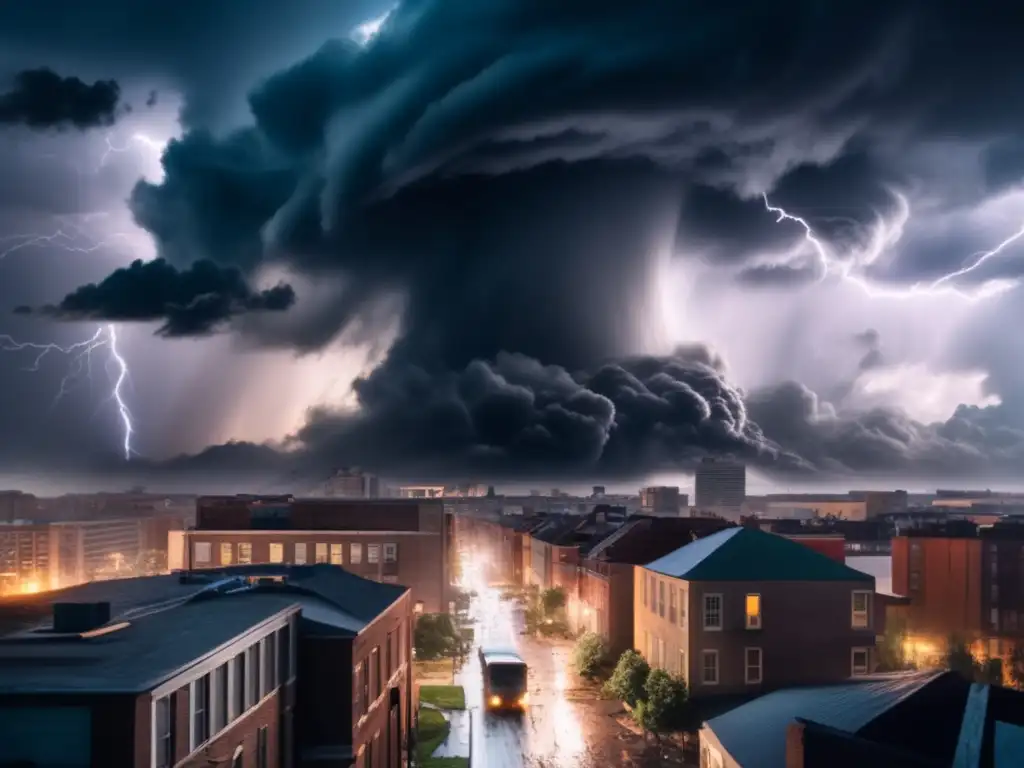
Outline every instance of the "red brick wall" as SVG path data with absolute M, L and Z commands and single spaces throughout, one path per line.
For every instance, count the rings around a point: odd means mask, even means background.
M 797 535 L 789 535 L 784 537 L 802 544 L 819 553 L 827 556 L 837 562 L 845 564 L 846 557 L 845 550 L 845 537 L 820 537 Z

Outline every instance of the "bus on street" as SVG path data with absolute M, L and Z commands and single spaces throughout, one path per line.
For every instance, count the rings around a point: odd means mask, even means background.
M 527 663 L 513 650 L 480 648 L 479 652 L 483 681 L 484 704 L 488 711 L 524 711 L 528 703 L 527 678 Z

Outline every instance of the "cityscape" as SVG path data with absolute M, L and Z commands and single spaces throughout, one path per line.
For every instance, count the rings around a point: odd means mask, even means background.
M 622 0 L 40 0 L 0 3 L 0 768 L 1022 768 L 1024 759 L 1024 146 L 1020 115 L 1024 18 L 1011 3 Z

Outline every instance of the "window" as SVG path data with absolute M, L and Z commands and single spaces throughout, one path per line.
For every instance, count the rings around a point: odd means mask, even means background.
M 237 655 L 233 660 L 234 670 L 232 685 L 231 716 L 232 721 L 238 718 L 247 708 L 245 692 L 246 674 L 245 654 L 244 652 Z
M 676 624 L 677 608 L 677 592 L 676 588 L 673 584 L 669 590 L 669 621 Z
M 851 652 L 851 670 L 852 676 L 862 676 L 869 674 L 870 658 L 869 648 L 853 648 Z
M 745 601 L 745 608 L 746 628 L 752 630 L 761 629 L 761 596 L 758 594 L 747 594 Z
M 866 629 L 870 627 L 870 616 L 871 592 L 867 591 L 854 591 L 852 594 L 852 627 L 856 629 Z
M 722 594 L 705 594 L 703 597 L 703 629 L 706 631 L 717 631 L 722 629 Z
M 912 591 L 918 591 L 920 588 L 920 575 L 919 571 L 915 570 L 911 570 L 909 574 L 909 589 Z
M 679 624 L 681 627 L 685 627 L 687 611 L 686 605 L 687 603 L 688 593 L 683 588 L 679 588 Z
M 657 641 L 657 666 L 663 668 L 667 665 L 667 659 L 665 651 L 665 646 L 664 639 L 659 637 Z
M 719 655 L 717 650 L 706 650 L 702 652 L 702 671 L 701 682 L 705 685 L 717 685 L 719 682 Z
M 760 684 L 762 681 L 762 648 L 745 648 L 745 684 Z
M 269 764 L 268 739 L 268 730 L 267 725 L 259 728 L 257 735 L 257 768 L 268 768 Z
M 679 650 L 678 655 L 679 673 L 683 678 L 688 680 L 689 676 L 688 671 L 686 664 L 686 655 L 685 651 Z
M 261 644 L 264 654 L 263 696 L 266 696 L 277 687 L 277 667 L 276 644 L 276 634 L 273 633 L 265 637 Z
M 303 565 L 307 563 L 307 547 L 306 543 L 295 543 L 294 548 L 294 564 Z
M 173 711 L 172 700 L 170 696 L 165 696 L 155 701 L 154 742 L 154 750 L 155 768 L 170 768 L 173 764 L 173 745 L 174 741 L 173 728 Z
M 379 646 L 372 649 L 370 660 L 370 671 L 371 675 L 370 696 L 375 701 L 380 695 L 382 690 L 381 679 L 381 668 L 380 649 Z
M 371 700 L 370 695 L 370 687 L 369 672 L 367 666 L 367 661 L 364 659 L 360 664 L 360 711 L 364 713 L 368 712 Z
M 229 542 L 223 542 L 220 546 L 220 560 L 222 565 L 231 565 L 233 562 L 233 545 Z
M 252 564 L 252 545 L 248 542 L 240 542 L 238 545 L 238 564 Z
M 377 731 L 373 736 L 371 753 L 371 761 L 367 764 L 373 768 L 374 764 L 372 761 L 374 755 L 380 755 L 380 731 Z
M 397 562 L 397 543 L 385 543 L 383 547 L 384 563 L 392 563 Z
M 194 561 L 196 565 L 204 564 L 208 564 L 211 562 L 212 552 L 211 554 L 212 546 L 210 542 L 194 542 Z
M 328 549 L 326 543 L 315 543 L 315 563 L 328 563 Z
M 417 601 L 414 605 L 414 614 L 423 614 L 424 610 L 424 605 L 423 601 Z
M 350 564 L 357 565 L 362 563 L 362 543 L 350 543 Z
M 643 644 L 642 653 L 645 657 L 649 664 L 652 660 L 651 645 L 651 640 L 649 632 L 646 629 L 644 632 L 644 640 Z
M 394 672 L 394 654 L 393 650 L 394 634 L 392 631 L 387 634 L 385 649 L 385 677 L 389 682 Z
M 999 623 L 998 608 L 990 608 L 990 620 L 991 624 L 994 629 L 998 629 Z
M 195 750 L 209 738 L 209 675 L 204 675 L 190 683 L 190 750 Z
M 659 580 L 658 585 L 658 596 L 659 594 L 658 603 L 658 615 L 663 618 L 665 616 L 666 600 L 666 585 L 664 581 Z
M 269 545 L 269 563 L 283 563 L 284 559 L 284 547 L 283 543 L 275 542 L 271 542 Z
M 653 613 L 657 613 L 657 581 L 654 575 L 650 573 L 649 577 L 650 581 L 650 609 Z
M 367 547 L 367 562 L 371 564 L 379 563 L 380 559 L 380 544 L 369 544 Z
M 230 697 L 228 665 L 222 665 L 213 671 L 213 691 L 212 702 L 213 718 L 212 733 L 216 734 L 227 726 L 229 722 L 229 701 Z
M 343 565 L 343 545 L 340 543 L 334 544 L 333 542 L 330 546 L 330 563 L 336 565 Z
M 260 670 L 259 645 L 257 644 L 247 649 L 246 654 L 247 683 L 246 688 L 246 709 L 253 707 L 260 699 Z
M 645 608 L 649 606 L 649 584 L 648 575 L 645 571 L 643 575 L 642 590 L 642 601 Z
M 283 684 L 291 680 L 291 629 L 290 625 L 278 631 L 277 636 L 278 664 L 278 680 Z
M 353 667 L 353 709 L 354 715 L 359 719 L 366 711 L 361 707 L 362 701 L 362 681 L 363 669 L 362 664 L 358 664 Z

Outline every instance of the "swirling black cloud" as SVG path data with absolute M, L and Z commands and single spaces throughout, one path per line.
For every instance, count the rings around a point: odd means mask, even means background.
M 115 80 L 99 80 L 90 84 L 74 76 L 66 77 L 46 68 L 21 71 L 16 74 L 9 90 L 0 94 L 0 125 L 21 125 L 35 130 L 73 128 L 80 130 L 113 125 L 122 107 L 120 86 Z

